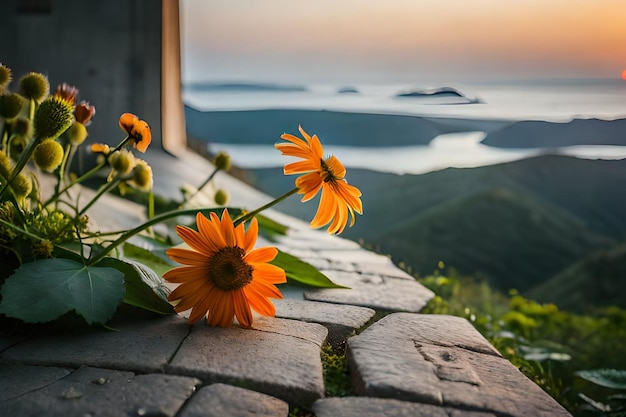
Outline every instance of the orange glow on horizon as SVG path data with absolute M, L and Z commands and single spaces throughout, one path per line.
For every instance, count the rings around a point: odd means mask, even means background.
M 622 71 L 621 76 L 623 80 L 626 80 L 626 69 Z

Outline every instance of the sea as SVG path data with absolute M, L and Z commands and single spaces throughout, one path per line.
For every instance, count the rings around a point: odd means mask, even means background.
M 610 120 L 626 118 L 626 79 L 550 79 L 435 85 L 387 83 L 383 84 L 341 85 L 337 84 L 287 85 L 252 83 L 210 83 L 197 88 L 185 88 L 183 98 L 186 105 L 201 111 L 230 111 L 264 109 L 298 109 L 327 110 L 381 114 L 390 114 L 462 119 L 508 121 L 537 120 L 557 122 L 591 118 Z M 396 146 L 390 141 L 389 146 L 372 148 L 356 146 L 324 146 L 325 153 L 336 155 L 349 168 L 363 168 L 399 174 L 420 174 L 451 167 L 474 167 L 513 161 L 539 154 L 557 153 L 590 159 L 626 159 L 626 146 L 581 145 L 557 148 L 511 149 L 488 146 L 481 143 L 487 132 L 477 130 L 436 136 L 428 145 Z M 217 140 L 208 144 L 209 152 L 227 151 L 234 163 L 243 168 L 260 168 L 279 167 L 288 162 L 272 145 L 251 145 L 221 142 Z M 626 145 L 626 131 L 623 139 Z

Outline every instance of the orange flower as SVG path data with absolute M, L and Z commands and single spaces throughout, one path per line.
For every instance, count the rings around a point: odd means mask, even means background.
M 311 227 L 319 228 L 329 224 L 328 232 L 340 234 L 344 229 L 350 218 L 350 227 L 355 223 L 355 212 L 362 214 L 361 193 L 359 189 L 347 183 L 345 176 L 346 170 L 342 163 L 334 156 L 324 159 L 322 145 L 316 135 L 309 136 L 300 125 L 299 130 L 305 140 L 289 134 L 284 134 L 280 137 L 291 143 L 279 143 L 274 146 L 284 155 L 302 158 L 303 160 L 287 164 L 284 168 L 284 175 L 299 174 L 304 174 L 296 179 L 295 183 L 299 194 L 303 194 L 302 202 L 310 200 L 321 190 L 321 197 L 316 215 L 311 222 Z
M 119 123 L 120 127 L 126 132 L 130 139 L 133 147 L 143 153 L 145 152 L 151 141 L 151 133 L 149 125 L 143 120 L 138 119 L 138 117 L 130 113 L 125 113 L 120 116 Z
M 180 300 L 174 309 L 179 312 L 192 308 L 188 321 L 193 324 L 207 314 L 207 324 L 226 327 L 232 324 L 234 316 L 243 327 L 251 327 L 253 320 L 251 308 L 263 315 L 274 316 L 275 307 L 268 297 L 282 298 L 282 294 L 274 284 L 287 282 L 285 272 L 279 267 L 269 264 L 277 254 L 277 249 L 273 247 L 253 248 L 256 242 L 258 233 L 258 224 L 255 217 L 245 232 L 243 223 L 235 227 L 226 208 L 220 220 L 216 214 L 211 211 L 209 220 L 199 212 L 196 217 L 198 231 L 179 225 L 176 228 L 177 233 L 192 249 L 174 248 L 165 251 L 171 259 L 184 265 L 166 272 L 163 277 L 167 281 L 181 284 L 167 297 L 171 301 Z

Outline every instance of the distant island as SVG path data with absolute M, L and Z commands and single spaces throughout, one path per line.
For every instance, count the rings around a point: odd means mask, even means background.
M 450 98 L 454 101 L 446 101 L 437 104 L 466 104 L 483 103 L 482 99 L 468 97 L 456 89 L 451 87 L 442 87 L 438 88 L 422 90 L 403 91 L 396 94 L 395 97 L 400 98 L 413 98 L 422 99 L 426 98 L 430 99 L 435 98 Z
M 338 88 L 337 93 L 341 94 L 352 93 L 359 93 L 359 91 L 357 88 L 349 86 L 345 86 L 347 87 L 342 87 Z
M 244 82 L 231 83 L 195 82 L 184 85 L 185 89 L 197 91 L 223 91 L 234 92 L 238 91 L 247 92 L 270 92 L 274 91 L 279 92 L 287 92 L 292 91 L 296 92 L 309 91 L 306 87 L 298 85 L 287 85 L 267 83 L 242 83 Z
M 528 121 L 515 122 L 500 129 L 488 133 L 482 143 L 486 145 L 505 148 L 523 148 L 556 147 L 579 145 L 626 145 L 626 119 L 606 120 L 592 119 L 574 119 L 568 122 Z

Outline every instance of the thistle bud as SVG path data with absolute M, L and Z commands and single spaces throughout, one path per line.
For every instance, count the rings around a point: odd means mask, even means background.
M 32 190 L 32 183 L 29 177 L 21 173 L 16 176 L 11 183 L 11 187 L 15 194 L 19 198 L 28 196 Z
M 153 175 L 151 167 L 144 161 L 138 159 L 135 167 L 133 173 L 132 185 L 139 190 L 144 191 L 148 191 L 152 188 L 153 182 Z
M 66 130 L 70 126 L 73 121 L 73 117 L 72 113 L 73 109 L 71 104 L 62 98 L 53 96 L 43 101 L 38 108 L 35 114 L 34 119 L 35 136 L 39 139 L 50 138 L 56 138 Z
M 112 168 L 116 171 L 122 175 L 127 175 L 132 171 L 136 164 L 134 156 L 130 151 L 126 150 L 121 150 L 116 152 L 109 157 L 109 162 Z
M 79 122 L 74 122 L 65 132 L 64 137 L 73 145 L 79 145 L 83 143 L 87 137 L 88 133 L 86 128 L 84 124 Z
M 19 135 L 13 135 L 9 143 L 9 154 L 13 160 L 18 160 L 23 152 L 27 146 L 29 142 L 27 138 L 23 136 Z
M 228 203 L 229 197 L 228 192 L 222 189 L 218 189 L 220 190 L 217 190 L 214 196 L 214 200 L 217 205 L 222 206 Z
M 5 179 L 10 178 L 13 167 L 11 160 L 3 150 L 0 150 L 0 179 Z
M 227 172 L 230 170 L 231 164 L 231 160 L 229 154 L 225 152 L 221 151 L 215 157 L 213 161 L 213 163 L 216 167 L 217 168 L 223 171 Z
M 37 102 L 40 102 L 49 95 L 49 83 L 47 77 L 39 73 L 32 72 L 22 77 L 19 81 L 19 93 L 28 100 L 33 100 Z
M 36 165 L 45 171 L 52 172 L 61 164 L 64 153 L 63 148 L 60 143 L 53 139 L 46 139 L 36 146 L 33 154 L 33 158 Z
M 30 120 L 26 118 L 22 117 L 17 117 L 13 122 L 13 133 L 19 136 L 26 137 L 30 137 L 32 133 L 32 124 Z
M 0 65 L 0 91 L 1 91 L 8 86 L 12 79 L 12 74 L 10 69 L 4 65 Z
M 14 93 L 9 93 L 5 94 L 0 94 L 0 116 L 6 119 L 12 119 L 18 116 L 21 111 L 25 101 L 23 97 L 18 94 Z

